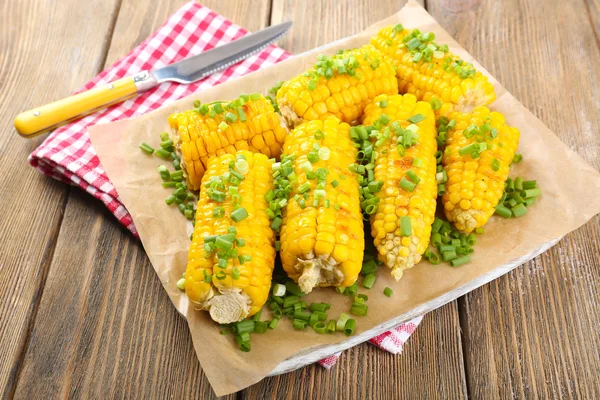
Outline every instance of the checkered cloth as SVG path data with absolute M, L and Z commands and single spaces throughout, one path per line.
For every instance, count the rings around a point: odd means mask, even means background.
M 86 127 L 138 116 L 191 94 L 289 58 L 290 54 L 272 45 L 263 51 L 229 68 L 190 85 L 183 85 L 175 83 L 164 83 L 130 100 L 93 114 L 55 130 L 29 157 L 30 164 L 45 174 L 63 182 L 80 187 L 104 203 L 120 222 L 137 236 L 133 220 L 119 199 L 116 189 L 109 180 L 91 144 Z M 102 72 L 78 91 L 84 91 L 136 73 L 140 71 L 160 67 L 208 50 L 246 35 L 247 31 L 198 3 L 189 2 L 178 11 L 156 32 L 127 55 Z M 370 340 L 376 345 L 393 353 L 400 352 L 402 345 L 420 322 L 420 318 Z M 338 358 L 332 355 L 320 363 L 326 367 L 331 367 Z

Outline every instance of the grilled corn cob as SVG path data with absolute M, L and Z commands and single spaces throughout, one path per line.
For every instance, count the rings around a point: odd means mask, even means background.
M 181 166 L 190 188 L 194 190 L 200 190 L 201 181 L 211 157 L 220 156 L 226 153 L 234 154 L 237 150 L 246 150 L 263 153 L 270 157 L 279 157 L 286 134 L 286 129 L 281 126 L 279 117 L 268 100 L 257 94 L 243 95 L 238 99 L 228 103 L 222 102 L 201 105 L 196 109 L 170 115 L 169 124 L 173 133 L 173 140 L 177 150 L 181 155 Z
M 477 107 L 470 113 L 450 113 L 447 119 L 456 121 L 454 129 L 450 130 L 442 161 L 448 179 L 446 192 L 441 198 L 447 218 L 460 230 L 467 233 L 484 225 L 494 212 L 495 208 L 502 196 L 510 165 L 518 147 L 520 134 L 518 129 L 505 124 L 505 117 L 497 112 L 491 112 L 487 107 Z
M 329 57 L 319 54 L 317 63 L 307 72 L 284 83 L 277 92 L 276 98 L 279 108 L 289 127 L 296 126 L 304 120 L 322 120 L 332 115 L 344 122 L 351 123 L 357 121 L 367 103 L 379 94 L 398 94 L 397 82 L 395 78 L 395 72 L 391 64 L 383 58 L 382 54 L 372 46 L 368 45 Z
M 237 155 L 228 154 L 212 158 L 203 179 L 203 186 L 198 203 L 192 243 L 189 252 L 185 283 L 187 296 L 197 309 L 209 310 L 211 318 L 220 324 L 238 321 L 259 311 L 268 298 L 275 256 L 274 237 L 266 211 L 267 207 L 265 195 L 272 187 L 271 162 L 266 155 L 241 150 Z
M 291 161 L 295 180 L 290 181 L 292 186 L 289 200 L 283 210 L 283 223 L 281 227 L 281 256 L 283 267 L 290 277 L 296 281 L 304 292 L 310 292 L 315 286 L 350 286 L 355 282 L 361 269 L 364 249 L 363 222 L 360 209 L 357 176 L 349 171 L 348 166 L 355 161 L 356 150 L 349 136 L 349 125 L 341 122 L 336 118 L 329 118 L 324 121 L 319 120 L 305 122 L 294 129 L 287 137 L 284 146 L 285 159 Z
M 476 70 L 471 63 L 467 63 L 448 51 L 448 45 L 441 46 L 435 43 L 433 33 L 423 34 L 418 29 L 410 30 L 404 29 L 401 24 L 382 28 L 371 40 L 371 44 L 389 58 L 397 69 L 398 85 L 400 93 L 411 93 L 417 96 L 418 100 L 428 101 L 433 97 L 456 106 L 457 111 L 470 111 L 473 107 L 492 103 L 496 97 L 493 86 L 486 77 Z
M 384 183 L 376 195 L 379 200 L 377 210 L 371 217 L 371 232 L 381 260 L 390 268 L 393 275 L 397 281 L 402 277 L 403 271 L 412 267 L 419 262 L 428 245 L 433 221 L 435 216 L 437 190 L 435 154 L 437 150 L 435 122 L 433 110 L 428 103 L 420 101 L 412 94 L 390 96 L 379 96 L 365 108 L 364 124 L 374 128 L 376 141 L 374 149 L 378 154 L 374 162 L 374 179 Z

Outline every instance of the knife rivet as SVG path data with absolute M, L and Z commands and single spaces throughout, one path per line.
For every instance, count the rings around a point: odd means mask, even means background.
M 109 90 L 111 90 L 115 87 L 114 86 L 111 82 L 110 84 L 107 85 L 109 86 L 107 86 Z
M 40 114 L 40 112 L 38 111 L 34 111 L 33 114 L 35 116 L 39 116 Z

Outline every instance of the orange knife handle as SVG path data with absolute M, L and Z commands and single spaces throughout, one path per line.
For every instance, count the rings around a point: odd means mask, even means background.
M 138 91 L 133 77 L 127 77 L 97 88 L 92 89 L 22 113 L 17 116 L 14 121 L 15 128 L 21 136 L 28 138 L 33 137 L 52 130 L 71 121 L 92 113 L 100 109 L 126 100 L 136 95 Z

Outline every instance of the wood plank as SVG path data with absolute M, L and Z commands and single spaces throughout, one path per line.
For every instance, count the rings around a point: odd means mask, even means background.
M 460 305 L 469 392 L 475 398 L 599 397 L 600 355 L 598 351 L 600 318 L 596 308 L 600 298 L 597 288 L 600 283 L 599 264 L 600 217 L 596 218 L 568 236 L 548 252 L 499 279 L 465 296 Z M 446 0 L 429 0 L 431 14 L 526 106 L 560 136 L 562 140 L 594 166 L 600 169 L 600 136 L 594 127 L 600 126 L 597 101 L 590 94 L 600 91 L 600 71 L 593 67 L 600 62 L 600 51 L 583 2 L 572 3 L 555 0 L 535 3 L 527 1 L 481 2 L 475 1 L 452 3 Z M 556 27 L 558 22 L 569 29 L 568 35 Z
M 29 343 L 15 397 L 28 398 L 78 397 L 85 398 L 210 398 L 214 395 L 199 366 L 185 322 L 172 306 L 139 242 L 121 226 L 99 202 L 91 201 L 87 194 L 74 189 L 66 207 L 65 216 Z M 184 3 L 180 1 L 145 1 L 123 0 L 106 60 L 107 66 L 126 53 L 156 29 Z M 269 8 L 267 0 L 253 3 L 253 13 L 246 3 L 230 1 L 208 1 L 203 3 L 243 26 L 259 29 L 266 23 Z M 262 12 L 259 19 L 255 10 Z
M 453 302 L 440 309 L 428 314 L 421 325 L 412 336 L 401 356 L 395 356 L 364 343 L 344 353 L 337 366 L 329 372 L 316 364 L 288 374 L 266 379 L 242 392 L 242 397 L 250 399 L 275 398 L 412 398 L 419 396 L 426 398 L 466 398 L 466 384 L 463 365 L 457 303 Z M 353 34 L 400 9 L 403 4 L 382 2 L 376 5 L 368 1 L 350 1 L 345 3 L 311 2 L 310 7 L 302 7 L 298 1 L 275 1 L 270 24 L 290 19 L 294 21 L 296 27 L 280 44 L 293 53 L 298 53 Z
M 400 10 L 406 2 L 405 0 L 387 1 L 357 0 L 351 0 L 333 3 L 325 0 L 306 2 L 302 0 L 272 0 L 271 25 L 290 20 L 294 21 L 294 28 L 279 42 L 279 46 L 295 54 L 299 54 L 308 50 L 360 32 L 372 24 L 387 17 Z M 422 5 L 424 0 L 418 0 Z
M 369 344 L 362 344 L 344 352 L 336 365 L 329 371 L 316 364 L 287 374 L 268 378 L 242 392 L 242 399 L 401 399 L 405 398 L 456 399 L 467 397 L 466 386 L 464 381 L 462 351 L 460 337 L 460 327 L 456 302 L 453 302 L 428 314 L 405 346 L 401 355 L 393 355 Z
M 17 135 L 11 122 L 18 113 L 68 95 L 96 73 L 104 59 L 108 34 L 115 15 L 117 0 L 97 1 L 92 5 L 74 1 L 26 0 L 9 0 L 0 2 L 0 116 L 3 123 L 0 127 L 0 185 L 2 189 L 2 205 L 0 212 L 0 325 L 0 397 L 8 397 L 13 393 L 20 370 L 20 359 L 24 351 L 54 250 L 68 192 L 68 187 L 42 175 L 28 165 L 26 158 L 44 138 L 25 140 Z M 85 24 L 63 22 L 85 20 Z

